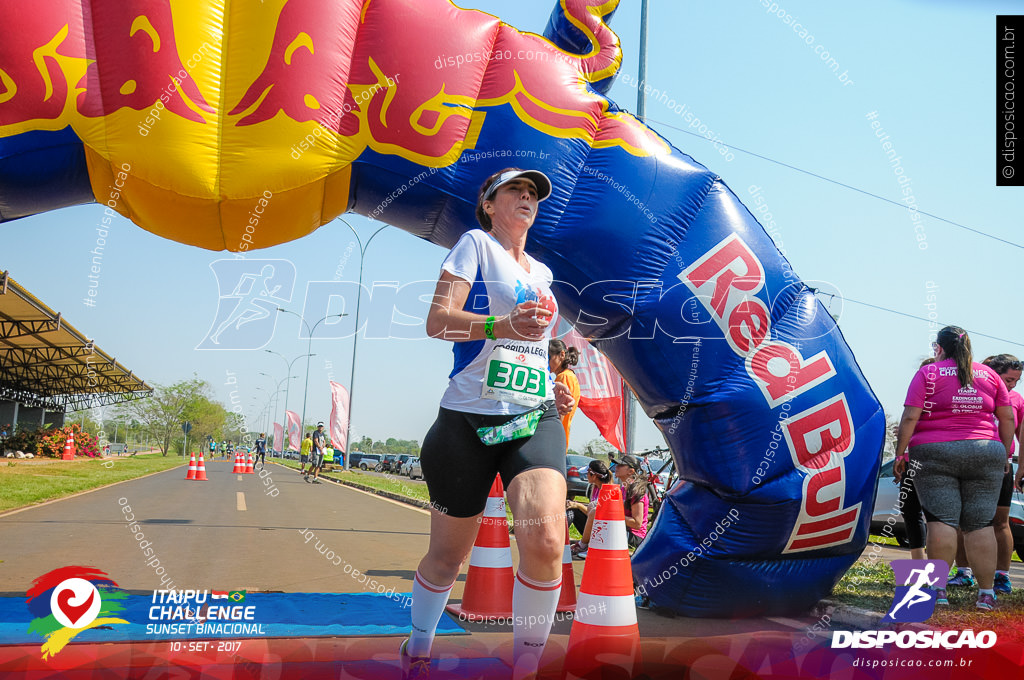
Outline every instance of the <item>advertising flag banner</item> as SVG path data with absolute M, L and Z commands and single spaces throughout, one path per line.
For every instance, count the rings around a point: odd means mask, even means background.
M 329 435 L 334 449 L 346 452 L 347 440 L 349 401 L 349 393 L 343 385 L 330 380 L 332 407 L 330 419 Z
M 300 449 L 301 439 L 301 427 L 298 414 L 294 412 L 286 410 L 286 423 L 288 430 L 288 448 L 296 451 Z
M 625 451 L 623 383 L 622 378 L 609 361 L 565 321 L 560 318 L 558 336 L 567 346 L 576 347 L 580 352 L 578 366 L 571 367 L 579 381 L 581 394 L 579 408 L 586 416 L 596 424 L 602 436 L 613 446 L 620 451 Z
M 270 449 L 283 451 L 284 449 L 283 442 L 284 444 L 284 431 L 282 425 L 275 422 L 274 425 L 274 439 Z

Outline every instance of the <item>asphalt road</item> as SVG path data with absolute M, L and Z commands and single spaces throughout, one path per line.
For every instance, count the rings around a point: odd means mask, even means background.
M 141 593 L 163 588 L 286 592 L 364 592 L 368 584 L 353 576 L 355 570 L 398 592 L 410 592 L 415 570 L 428 545 L 429 515 L 425 511 L 333 483 L 307 484 L 297 472 L 271 463 L 267 476 L 231 474 L 231 462 L 207 462 L 208 482 L 185 481 L 181 468 L 2 516 L 0 526 L 0 595 L 22 597 L 34 578 L 53 569 L 70 565 L 94 566 L 106 572 L 124 589 Z M 761 631 L 791 631 L 815 624 L 810 618 L 727 620 L 669 618 L 642 609 L 638 613 L 641 635 L 648 637 L 693 637 Z M 475 633 L 496 633 L 495 626 L 464 625 Z M 453 590 L 452 600 L 461 599 L 465 574 Z M 556 623 L 554 633 L 568 633 L 569 620 Z M 141 538 L 129 531 L 129 513 L 137 523 Z M 585 562 L 577 561 L 573 563 L 578 585 Z
M 123 589 L 143 591 L 169 587 L 155 571 L 162 566 L 177 588 L 303 592 L 358 592 L 363 587 L 317 551 L 317 542 L 381 582 L 407 590 L 419 558 L 425 551 L 429 518 L 411 508 L 328 483 L 305 483 L 297 472 L 269 464 L 266 477 L 231 474 L 232 463 L 219 461 L 206 464 L 208 482 L 186 481 L 180 468 L 1 517 L 3 567 L 0 571 L 0 591 L 22 591 L 32 579 L 51 569 L 74 563 L 103 568 Z M 144 537 L 138 540 L 128 529 L 128 508 Z M 140 545 L 147 542 L 155 554 L 147 559 Z M 154 556 L 160 563 L 147 566 Z

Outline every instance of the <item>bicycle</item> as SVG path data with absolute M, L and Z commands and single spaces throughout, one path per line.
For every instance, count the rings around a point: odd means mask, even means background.
M 672 456 L 668 455 L 665 461 L 657 471 L 653 470 L 649 460 L 650 456 L 661 457 L 661 454 L 669 454 L 668 448 L 656 447 L 642 453 L 637 456 L 642 461 L 641 466 L 647 476 L 647 492 L 649 503 L 649 515 L 651 523 L 656 518 L 663 504 L 665 495 L 674 483 L 677 476 Z M 659 487 L 664 473 L 665 479 L 663 489 Z

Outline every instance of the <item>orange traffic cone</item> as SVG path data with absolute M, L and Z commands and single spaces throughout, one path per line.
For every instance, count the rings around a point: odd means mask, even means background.
M 576 611 L 566 651 L 565 666 L 567 677 L 588 677 L 594 673 L 604 673 L 603 666 L 615 666 L 623 668 L 627 677 L 633 677 L 640 661 L 640 644 L 632 582 L 630 558 L 627 547 L 623 502 L 619 485 L 605 484 L 601 488 Z
M 197 469 L 196 464 L 196 457 L 193 451 L 190 461 L 186 478 L 186 480 L 194 480 L 196 476 Z
M 73 432 L 69 432 L 68 438 L 65 445 L 62 456 L 62 460 L 73 460 L 75 455 L 75 446 Z
M 245 474 L 254 474 L 254 462 L 252 457 L 247 452 L 246 457 L 246 461 Z
M 573 568 L 570 541 L 568 519 L 566 523 L 565 544 L 563 555 L 563 570 L 561 592 L 556 612 L 566 612 L 575 611 L 577 604 L 575 577 Z
M 234 474 L 243 474 L 246 472 L 246 468 L 243 456 L 240 450 L 235 455 L 234 466 L 232 472 Z
M 206 474 L 203 452 L 200 450 L 198 465 L 194 479 L 196 481 L 208 481 Z
M 446 610 L 460 617 L 465 617 L 471 621 L 487 621 L 502 617 L 511 617 L 514 579 L 503 489 L 501 478 L 497 476 L 492 486 L 471 555 L 462 602 L 448 605 Z

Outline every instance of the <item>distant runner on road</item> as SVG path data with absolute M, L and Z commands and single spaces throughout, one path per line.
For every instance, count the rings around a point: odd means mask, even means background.
M 262 467 L 265 468 L 265 460 L 266 440 L 265 433 L 260 433 L 260 434 L 255 443 L 255 459 L 254 466 L 262 460 Z

